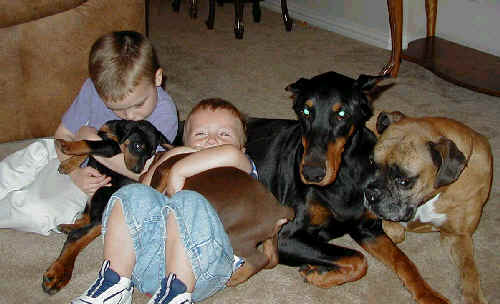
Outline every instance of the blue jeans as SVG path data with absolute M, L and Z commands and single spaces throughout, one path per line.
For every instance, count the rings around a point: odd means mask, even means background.
M 119 189 L 110 199 L 103 216 L 102 227 L 103 236 L 106 232 L 107 226 L 107 221 L 115 202 L 121 202 L 125 219 L 135 248 L 136 262 L 131 279 L 135 287 L 143 293 L 153 294 L 159 287 L 160 282 L 165 276 L 165 240 L 168 235 L 166 228 L 166 217 L 171 211 L 175 215 L 179 228 L 180 236 L 192 265 L 192 269 L 196 279 L 196 283 L 192 296 L 193 301 L 200 301 L 212 295 L 216 292 L 224 288 L 231 275 L 234 260 L 233 251 L 229 238 L 215 210 L 203 196 L 194 191 L 180 191 L 170 198 L 164 195 L 150 187 L 140 184 L 132 184 Z

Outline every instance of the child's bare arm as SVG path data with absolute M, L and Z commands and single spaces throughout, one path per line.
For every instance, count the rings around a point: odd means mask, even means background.
M 252 169 L 252 166 L 247 156 L 238 148 L 232 145 L 223 145 L 206 149 L 191 154 L 175 163 L 172 167 L 169 175 L 167 187 L 167 193 L 170 195 L 182 189 L 186 178 L 207 170 L 214 168 L 228 166 L 237 168 L 245 172 L 250 173 Z
M 150 166 L 146 166 L 144 171 L 143 172 L 144 175 L 142 179 L 142 183 L 146 185 L 150 185 L 152 177 L 153 177 L 155 171 L 159 165 L 160 165 L 169 158 L 175 155 L 179 154 L 196 152 L 197 150 L 194 149 L 186 146 L 180 146 L 172 149 L 164 153 L 161 156 L 154 164 Z

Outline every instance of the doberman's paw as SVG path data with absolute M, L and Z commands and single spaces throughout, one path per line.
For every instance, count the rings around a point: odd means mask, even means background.
M 74 166 L 70 163 L 65 161 L 62 161 L 59 166 L 58 169 L 58 173 L 66 175 L 70 173 L 74 170 Z
M 234 287 L 248 280 L 248 276 L 237 270 L 231 277 L 227 283 L 226 284 L 227 287 Z
M 60 291 L 63 287 L 67 285 L 71 279 L 73 268 L 69 269 L 69 267 L 63 264 L 56 260 L 46 271 L 43 276 L 42 283 L 42 287 L 45 292 L 50 295 L 53 295 Z
M 56 147 L 62 152 L 65 154 L 67 154 L 69 151 L 69 146 L 70 146 L 69 142 L 63 139 L 56 139 L 55 142 Z
M 310 283 L 318 287 L 324 288 L 328 288 L 350 282 L 358 280 L 366 274 L 366 267 L 358 269 L 342 267 L 338 267 L 334 268 L 322 266 L 304 265 L 299 269 L 300 275 L 304 278 L 305 282 Z
M 246 281 L 256 272 L 253 266 L 250 262 L 246 261 L 245 263 L 234 272 L 229 280 L 226 284 L 227 287 L 234 287 Z
M 432 293 L 419 298 L 418 300 L 417 298 L 417 303 L 422 304 L 450 304 L 450 303 L 447 299 L 440 295 L 436 293 Z
M 57 230 L 65 234 L 68 234 L 74 230 L 75 230 L 74 225 L 72 224 L 61 224 L 57 226 Z

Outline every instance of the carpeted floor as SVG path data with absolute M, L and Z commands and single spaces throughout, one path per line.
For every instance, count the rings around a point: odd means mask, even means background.
M 285 32 L 280 15 L 263 8 L 261 24 L 253 23 L 249 4 L 245 11 L 246 28 L 244 40 L 235 40 L 233 30 L 233 7 L 230 3 L 216 9 L 215 31 L 208 31 L 204 23 L 207 15 L 207 1 L 201 1 L 198 19 L 189 19 L 187 1 L 182 1 L 180 14 L 172 12 L 171 1 L 152 0 L 151 35 L 167 77 L 166 88 L 176 102 L 182 120 L 190 108 L 201 99 L 209 97 L 222 97 L 233 102 L 248 115 L 260 117 L 293 118 L 290 96 L 283 88 L 301 77 L 309 77 L 332 70 L 354 77 L 361 73 L 376 74 L 388 60 L 390 52 L 296 21 L 292 32 Z M 414 303 L 410 295 L 391 271 L 372 257 L 368 257 L 369 267 L 367 275 L 357 282 L 328 289 L 321 289 L 304 283 L 294 268 L 279 265 L 276 269 L 263 271 L 241 286 L 221 292 L 203 303 L 264 303 L 268 304 L 305 303 L 333 303 L 338 304 L 373 303 Z M 72 282 L 54 297 L 44 294 L 40 286 L 42 273 L 58 254 L 64 241 L 64 235 L 52 235 L 48 237 L 0 229 L 0 303 L 65 303 L 85 290 L 94 279 L 101 262 L 102 241 L 95 241 L 78 257 Z M 403 61 L 398 79 L 388 80 L 384 84 L 395 83 L 374 103 L 377 110 L 399 110 L 410 115 L 435 115 L 452 117 L 466 123 L 489 138 L 495 157 L 500 157 L 500 98 L 473 92 L 444 81 L 423 68 Z M 474 236 L 476 260 L 480 271 L 483 291 L 490 303 L 500 303 L 500 205 L 499 182 L 496 178 L 480 224 Z M 429 284 L 455 303 L 461 303 L 458 275 L 439 243 L 439 233 L 410 234 L 401 247 L 416 264 Z M 0 158 L 26 144 L 26 142 L 3 144 L 0 149 Z M 353 241 L 345 237 L 334 242 L 361 250 Z M 134 303 L 147 303 L 146 297 L 136 292 Z M 495 162 L 495 174 L 500 173 L 500 167 Z

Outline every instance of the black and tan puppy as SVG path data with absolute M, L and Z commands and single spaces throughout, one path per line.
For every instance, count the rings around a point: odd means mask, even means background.
M 463 124 L 450 119 L 436 117 L 414 118 L 406 117 L 401 112 L 382 113 L 377 118 L 377 131 L 380 135 L 374 150 L 373 160 L 376 167 L 376 174 L 368 181 L 365 192 L 365 205 L 378 216 L 388 221 L 384 223 L 384 230 L 396 243 L 405 239 L 405 231 L 420 232 L 440 231 L 442 243 L 450 247 L 450 257 L 460 270 L 463 288 L 464 303 L 487 303 L 480 287 L 479 274 L 473 259 L 473 246 L 472 235 L 480 220 L 482 209 L 488 198 L 492 180 L 492 156 L 490 146 L 486 138 Z
M 212 205 L 217 212 L 230 239 L 235 255 L 245 259 L 245 263 L 232 276 L 226 285 L 232 287 L 244 282 L 250 277 L 264 268 L 272 268 L 278 264 L 278 233 L 282 225 L 294 219 L 294 212 L 292 208 L 280 205 L 276 198 L 260 183 L 248 174 L 238 169 L 231 167 L 221 167 L 205 171 L 186 179 L 183 189 L 195 191 L 202 194 Z M 150 185 L 160 192 L 164 192 L 167 185 L 167 179 L 169 170 L 174 163 L 189 154 L 179 154 L 165 160 L 154 172 Z M 262 244 L 263 253 L 256 248 Z
M 73 156 L 60 163 L 59 172 L 63 174 L 69 173 L 79 166 L 88 157 L 88 165 L 96 169 L 101 173 L 111 178 L 111 186 L 99 188 L 88 201 L 82 216 L 73 224 L 65 224 L 57 226 L 60 231 L 65 232 L 68 236 L 59 256 L 46 271 L 43 276 L 42 287 L 45 292 L 53 295 L 70 282 L 76 258 L 80 252 L 92 241 L 101 234 L 101 220 L 103 212 L 111 195 L 122 186 L 137 182 L 131 179 L 111 170 L 97 161 L 92 155 L 97 155 L 105 157 L 111 157 L 118 154 L 123 153 L 126 167 L 133 172 L 140 173 L 143 169 L 147 160 L 155 154 L 158 145 L 168 146 L 168 141 L 163 134 L 156 129 L 150 122 L 146 121 L 112 120 L 103 125 L 97 134 L 103 139 L 98 141 L 90 141 L 86 140 L 70 142 L 57 139 L 56 143 L 62 152 Z

